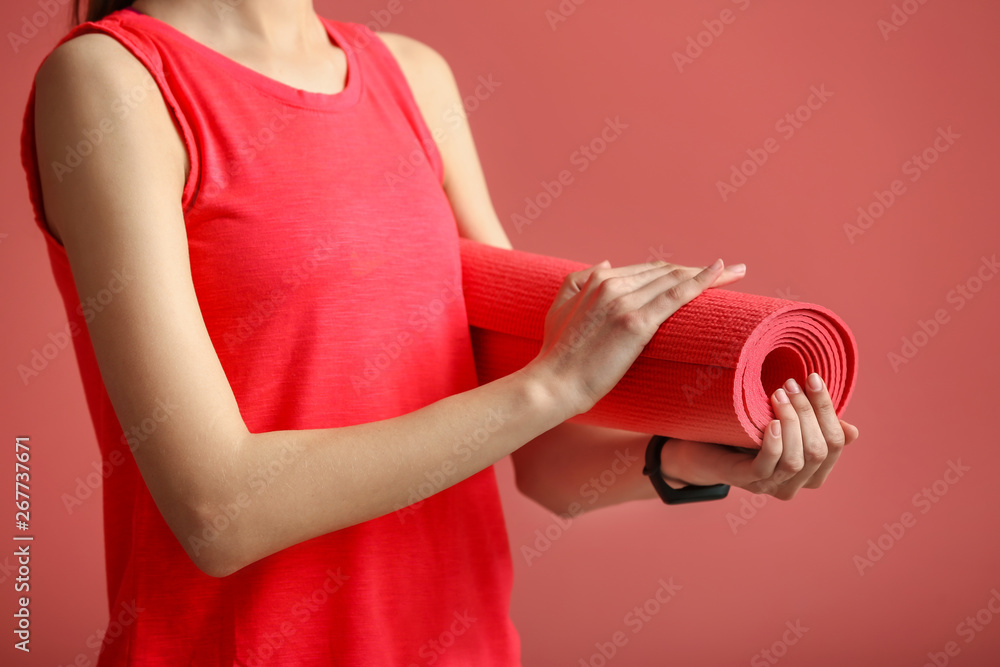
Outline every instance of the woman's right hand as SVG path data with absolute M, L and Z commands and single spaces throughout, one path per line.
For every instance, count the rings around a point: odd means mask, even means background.
M 687 267 L 660 261 L 612 268 L 607 261 L 567 274 L 546 316 L 541 351 L 527 366 L 547 374 L 559 387 L 559 395 L 568 400 L 577 414 L 587 411 L 617 384 L 664 321 L 681 307 L 709 288 L 731 284 L 745 276 L 745 266 L 737 265 L 724 269 L 720 258 L 710 267 Z

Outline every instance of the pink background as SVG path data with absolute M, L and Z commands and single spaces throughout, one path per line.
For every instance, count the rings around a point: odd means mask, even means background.
M 936 652 L 938 664 L 994 665 L 1000 655 L 1000 619 L 986 604 L 1000 587 L 996 427 L 1000 278 L 976 284 L 976 271 L 1000 249 L 997 219 L 998 87 L 1000 5 L 990 2 L 905 2 L 909 20 L 885 39 L 877 22 L 892 20 L 892 1 L 823 3 L 729 2 L 585 2 L 552 30 L 545 11 L 557 11 L 559 0 L 486 3 L 446 0 L 404 0 L 386 28 L 424 40 L 447 57 L 465 94 L 472 94 L 481 75 L 502 84 L 469 114 L 495 204 L 515 247 L 591 263 L 607 258 L 615 265 L 644 261 L 655 250 L 684 265 L 706 264 L 717 256 L 749 266 L 739 290 L 825 304 L 844 318 L 858 338 L 861 363 L 858 386 L 845 416 L 862 431 L 824 487 L 785 503 L 734 490 L 725 501 L 672 509 L 654 502 L 628 504 L 579 518 L 558 530 L 551 515 L 514 491 L 509 460 L 498 466 L 516 571 L 512 613 L 522 635 L 524 665 L 603 665 L 597 649 L 620 631 L 627 640 L 608 665 L 771 665 L 759 652 L 773 646 L 783 665 L 923 665 Z M 67 25 L 59 15 L 17 52 L 3 45 L 5 103 L 0 108 L 0 193 L 7 212 L 0 223 L 0 273 L 4 328 L 0 367 L 1 497 L 13 497 L 13 436 L 29 434 L 33 449 L 32 653 L 27 661 L 11 649 L 13 582 L 7 545 L 0 554 L 0 663 L 51 666 L 94 655 L 87 640 L 106 623 L 100 505 L 95 495 L 70 515 L 60 501 L 99 457 L 72 352 L 67 348 L 26 387 L 15 370 L 66 323 L 39 231 L 32 226 L 17 144 L 30 77 Z M 724 202 L 716 185 L 770 137 L 778 149 Z M 530 224 L 518 229 L 512 218 L 565 168 L 575 180 Z M 629 125 L 584 172 L 572 153 L 597 136 L 608 116 Z M 897 179 L 906 189 L 852 244 L 844 230 Z M 317 11 L 334 19 L 367 22 L 388 0 L 316 3 Z M 673 57 L 728 8 L 732 21 L 680 72 Z M 636 633 L 625 615 L 651 598 L 664 579 L 682 587 Z M 950 127 L 958 137 L 915 182 L 905 164 Z M 908 362 L 894 369 L 889 360 L 941 308 L 948 318 Z M 791 136 L 774 123 L 808 101 L 813 85 L 832 93 Z M 39 6 L 35 0 L 0 4 L 2 33 L 18 31 Z M 520 552 L 547 529 L 558 538 L 530 566 Z M 860 575 L 855 560 L 880 539 L 889 550 Z M 948 292 L 967 281 L 977 292 L 959 308 Z M 885 529 L 909 510 L 914 519 L 897 540 Z M 950 460 L 969 468 L 961 477 L 945 481 Z M 797 623 L 808 630 L 792 645 L 787 628 Z M 959 624 L 979 612 L 980 631 Z M 913 500 L 928 487 L 936 502 Z

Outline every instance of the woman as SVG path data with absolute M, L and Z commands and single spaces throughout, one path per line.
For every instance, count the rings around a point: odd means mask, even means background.
M 685 267 L 656 262 L 613 268 L 605 261 L 568 276 L 550 309 L 541 353 L 523 370 L 478 387 L 460 285 L 458 235 L 511 248 L 491 204 L 467 123 L 439 123 L 462 103 L 451 70 L 438 53 L 415 40 L 317 16 L 310 0 L 139 0 L 97 3 L 41 64 L 26 112 L 23 151 L 35 211 L 73 327 L 80 367 L 108 475 L 104 487 L 109 606 L 113 622 L 121 607 L 136 610 L 104 638 L 99 664 L 300 665 L 518 664 L 520 645 L 508 615 L 512 565 L 491 464 L 513 453 L 519 489 L 552 510 L 563 512 L 584 480 L 605 469 L 624 445 L 641 452 L 649 436 L 563 423 L 589 408 L 616 384 L 664 320 L 704 290 L 739 281 L 742 267 Z M 801 390 L 791 381 L 771 398 L 777 415 L 759 453 L 672 439 L 663 448 L 663 474 L 678 485 L 728 483 L 788 500 L 802 487 L 820 487 L 857 429 L 837 419 L 823 383 Z M 636 465 L 591 507 L 656 496 Z M 607 314 L 593 334 L 566 345 L 600 308 Z M 100 310 L 75 308 L 93 294 L 103 294 Z

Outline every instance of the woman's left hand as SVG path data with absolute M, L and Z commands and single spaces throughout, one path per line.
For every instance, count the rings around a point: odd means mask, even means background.
M 765 430 L 760 450 L 669 438 L 664 445 L 661 457 L 661 469 L 664 476 L 695 485 L 730 484 L 757 494 L 766 494 L 788 501 L 802 488 L 819 488 L 826 480 L 845 446 L 855 441 L 860 434 L 856 427 L 838 418 L 825 384 L 817 374 L 812 373 L 804 390 L 791 378 L 771 395 L 771 400 L 776 416 Z M 818 380 L 819 388 L 815 389 L 809 384 Z

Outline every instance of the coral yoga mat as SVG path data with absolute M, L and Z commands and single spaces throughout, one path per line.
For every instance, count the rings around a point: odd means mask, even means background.
M 759 448 L 765 426 L 775 417 L 768 396 L 790 376 L 803 385 L 808 374 L 816 370 L 826 382 L 838 415 L 844 412 L 856 382 L 858 359 L 856 340 L 843 320 L 827 308 L 817 305 L 714 288 L 707 290 L 669 316 L 619 383 L 590 410 L 575 417 L 571 421 L 726 445 Z M 580 262 L 523 251 L 499 248 L 460 237 L 463 289 L 480 385 L 514 372 L 532 360 L 541 348 L 546 314 L 566 274 L 589 266 Z

